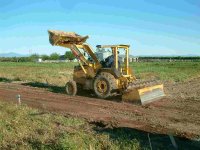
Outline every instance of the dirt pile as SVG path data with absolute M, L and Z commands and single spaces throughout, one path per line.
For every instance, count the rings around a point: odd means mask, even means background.
M 175 84 L 176 83 L 172 84 L 173 83 L 169 84 L 166 84 L 167 92 L 168 96 L 172 98 L 185 99 L 190 99 L 196 101 L 200 101 L 200 78 L 196 78 L 196 79 L 191 80 L 187 82 Z
M 86 40 L 90 37 L 88 36 L 84 36 L 84 37 L 77 34 L 73 32 L 66 32 L 55 30 L 50 30 L 48 31 L 49 35 L 49 42 L 53 45 L 71 44 L 81 44 L 85 42 L 86 42 Z

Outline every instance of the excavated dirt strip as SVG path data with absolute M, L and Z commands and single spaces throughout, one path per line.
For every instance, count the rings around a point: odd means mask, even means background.
M 113 127 L 128 127 L 149 132 L 155 133 L 166 134 L 170 134 L 190 139 L 194 139 L 199 138 L 200 134 L 200 92 L 199 93 L 200 87 L 199 79 L 194 80 L 186 83 L 175 85 L 177 84 L 165 84 L 166 93 L 168 97 L 156 102 L 152 103 L 147 106 L 141 106 L 134 104 L 97 99 L 98 98 L 89 98 L 85 96 L 77 96 L 73 97 L 67 96 L 61 92 L 62 93 L 56 93 L 48 91 L 48 88 L 40 88 L 28 86 L 21 83 L 0 83 L 0 99 L 6 101 L 12 101 L 16 102 L 16 95 L 20 94 L 22 103 L 26 104 L 30 106 L 50 111 L 63 113 L 87 119 L 90 122 L 100 122 L 106 125 Z M 188 92 L 188 84 L 191 92 Z M 191 90 L 194 86 L 196 88 Z

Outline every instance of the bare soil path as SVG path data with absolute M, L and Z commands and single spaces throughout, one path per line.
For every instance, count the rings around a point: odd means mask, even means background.
M 91 98 L 84 96 L 78 96 L 72 97 L 68 96 L 61 92 L 60 93 L 50 92 L 48 87 L 44 88 L 35 87 L 31 84 L 15 83 L 0 83 L 0 99 L 6 101 L 16 101 L 16 95 L 20 94 L 21 96 L 22 103 L 26 104 L 30 106 L 50 111 L 62 113 L 87 119 L 90 122 L 99 122 L 105 125 L 113 127 L 127 127 L 154 133 L 166 134 L 170 134 L 191 139 L 195 139 L 200 137 L 200 77 L 187 82 L 178 84 L 168 83 L 165 84 L 165 91 L 168 97 L 156 102 L 152 103 L 147 106 L 141 106 L 134 104 L 119 102 L 119 98 L 116 98 L 118 102 L 111 100 L 103 100 L 95 98 Z M 90 95 L 88 92 L 86 95 Z

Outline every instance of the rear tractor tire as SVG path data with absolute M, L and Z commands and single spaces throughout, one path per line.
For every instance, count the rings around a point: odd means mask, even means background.
M 74 96 L 77 94 L 77 85 L 75 81 L 71 80 L 67 82 L 65 87 L 67 95 Z
M 115 79 L 113 75 L 109 73 L 103 72 L 98 75 L 97 76 L 94 80 L 93 87 L 95 94 L 100 98 L 104 99 L 110 97 L 108 96 L 112 96 L 111 95 L 112 90 L 116 88 L 115 81 Z

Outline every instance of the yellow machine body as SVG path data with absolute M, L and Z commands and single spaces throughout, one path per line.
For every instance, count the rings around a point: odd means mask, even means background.
M 50 43 L 53 45 L 57 45 L 69 48 L 77 59 L 79 65 L 74 68 L 73 80 L 78 84 L 84 89 L 89 89 L 94 90 L 97 95 L 102 98 L 106 98 L 112 95 L 113 91 L 122 94 L 122 100 L 137 103 L 139 103 L 143 105 L 159 99 L 165 96 L 163 88 L 163 84 L 157 84 L 147 81 L 138 81 L 133 73 L 132 69 L 129 65 L 129 45 L 98 45 L 97 48 L 109 48 L 112 50 L 112 54 L 114 59 L 113 65 L 110 67 L 104 67 L 95 54 L 92 49 L 85 41 L 87 37 L 82 37 L 74 33 L 70 32 L 53 31 L 49 31 Z M 123 66 L 119 66 L 119 58 L 118 53 L 119 49 L 125 50 L 125 57 Z M 85 57 L 86 54 L 91 57 L 92 61 Z M 105 91 L 110 90 L 109 93 Z

